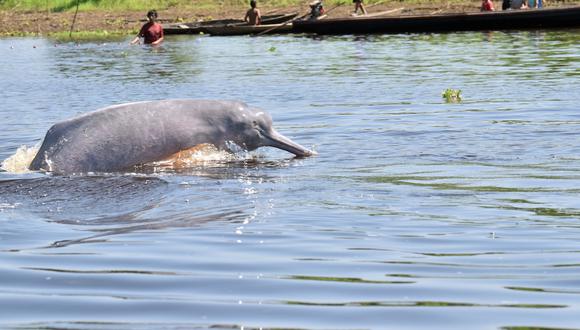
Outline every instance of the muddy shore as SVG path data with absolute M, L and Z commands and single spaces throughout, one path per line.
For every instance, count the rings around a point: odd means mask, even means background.
M 129 11 L 125 12 L 96 11 L 88 12 L 79 12 L 75 20 L 75 11 L 65 12 L 36 12 L 0 11 L 0 36 L 19 35 L 49 35 L 61 32 L 67 32 L 71 30 L 71 25 L 74 32 L 85 31 L 105 31 L 123 34 L 134 34 L 145 21 L 144 12 Z M 442 3 L 438 5 L 434 3 L 409 5 L 404 2 L 372 5 L 367 5 L 367 10 L 370 14 L 385 11 L 394 10 L 393 15 L 430 14 L 452 12 L 470 12 L 479 11 L 480 1 L 475 0 L 461 3 Z M 186 22 L 192 22 L 202 20 L 229 18 L 242 18 L 246 9 L 245 7 L 234 8 L 230 7 L 210 10 L 183 8 L 171 8 L 163 10 L 158 10 L 161 23 Z M 290 7 L 278 8 L 264 7 L 260 8 L 263 15 L 270 14 L 297 12 L 301 14 L 307 13 L 309 9 L 307 5 L 299 7 Z M 339 6 L 325 6 L 329 17 L 344 17 L 352 15 L 353 7 L 349 4 Z M 550 3 L 549 7 L 580 5 L 580 0 Z M 495 0 L 496 9 L 501 9 L 501 2 Z

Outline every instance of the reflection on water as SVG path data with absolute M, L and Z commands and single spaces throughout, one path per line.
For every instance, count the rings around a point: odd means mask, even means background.
M 313 37 L 309 35 L 217 38 L 202 36 L 168 36 L 163 48 L 129 47 L 125 41 L 65 43 L 29 38 L 0 40 L 5 62 L 0 71 L 5 79 L 0 127 L 0 160 L 6 160 L 0 173 L 0 327 L 9 329 L 38 328 L 89 329 L 171 329 L 194 328 L 231 329 L 408 329 L 427 328 L 464 329 L 466 324 L 479 329 L 578 328 L 579 295 L 579 139 L 578 94 L 572 91 L 580 76 L 579 31 L 541 31 Z M 132 173 L 64 177 L 33 173 L 16 173 L 53 123 L 91 110 L 118 103 L 167 98 L 239 99 L 268 110 L 280 132 L 320 152 L 316 157 L 296 159 L 279 150 L 264 148 L 249 154 L 200 153 L 181 166 L 145 166 Z M 447 88 L 462 89 L 463 102 L 447 105 L 440 95 Z

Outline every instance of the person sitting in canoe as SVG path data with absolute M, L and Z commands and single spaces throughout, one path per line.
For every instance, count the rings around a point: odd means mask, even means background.
M 324 15 L 325 11 L 322 0 L 316 0 L 309 3 L 309 5 L 311 10 L 310 13 L 309 19 L 314 20 L 315 20 L 319 18 Z
M 138 34 L 133 40 L 130 44 L 135 44 L 139 42 L 142 37 L 145 44 L 149 44 L 154 46 L 158 45 L 163 41 L 164 37 L 162 25 L 156 22 L 158 15 L 156 10 L 150 10 L 147 15 L 148 22 L 143 25 Z
M 511 1 L 509 0 L 503 0 L 502 3 L 502 10 L 506 10 L 510 9 L 511 5 Z
M 491 11 L 495 11 L 494 5 L 492 0 L 482 0 L 481 10 L 482 12 Z
M 257 8 L 257 4 L 256 0 L 251 0 L 250 2 L 250 6 L 251 8 L 247 11 L 244 20 L 246 23 L 247 21 L 249 25 L 260 25 L 261 23 L 261 15 L 259 9 Z
M 511 0 L 510 4 L 510 8 L 513 9 L 528 9 L 527 4 L 525 0 Z

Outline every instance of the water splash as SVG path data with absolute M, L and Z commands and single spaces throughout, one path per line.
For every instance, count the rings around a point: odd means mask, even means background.
M 25 145 L 20 146 L 14 154 L 2 162 L 0 167 L 1 169 L 11 173 L 28 173 L 33 172 L 28 169 L 29 166 L 39 149 L 39 145 L 33 147 L 29 147 Z
M 211 144 L 201 144 L 192 148 L 180 151 L 170 156 L 166 159 L 150 163 L 144 164 L 144 168 L 151 167 L 159 171 L 185 169 L 195 167 L 208 167 L 221 166 L 226 163 L 249 160 L 255 158 L 251 154 L 244 149 L 233 145 L 228 145 L 228 150 L 219 149 Z M 18 174 L 34 172 L 28 168 L 40 148 L 40 145 L 30 147 L 23 145 L 17 149 L 15 153 L 0 164 L 0 169 L 10 173 Z M 50 160 L 47 160 L 48 164 L 50 168 Z
M 157 167 L 178 169 L 181 168 L 186 168 L 196 166 L 209 166 L 222 163 L 235 161 L 239 159 L 237 155 L 224 150 L 221 150 L 211 144 L 201 144 L 192 148 L 180 151 L 163 160 L 151 163 L 150 165 Z

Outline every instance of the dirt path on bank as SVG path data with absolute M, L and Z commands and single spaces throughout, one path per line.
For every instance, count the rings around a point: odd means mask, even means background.
M 29 34 L 46 35 L 61 32 L 69 32 L 74 18 L 74 11 L 62 13 L 39 12 L 0 11 L 0 36 Z M 105 31 L 131 34 L 136 32 L 145 21 L 145 12 L 115 12 L 96 11 L 92 12 L 78 12 L 73 31 Z M 434 3 L 419 5 L 409 5 L 403 1 L 394 3 L 371 5 L 367 5 L 368 14 L 392 10 L 394 10 L 391 15 L 429 14 L 453 12 L 479 12 L 480 0 L 464 1 L 460 4 L 443 2 L 438 5 Z M 210 10 L 174 8 L 163 10 L 158 10 L 161 23 L 186 22 L 226 18 L 242 18 L 245 12 L 245 7 L 234 8 L 230 7 Z M 351 15 L 354 7 L 350 3 L 340 6 L 327 5 L 326 9 L 329 17 L 345 17 Z M 281 8 L 261 7 L 262 14 L 270 14 L 296 12 L 303 14 L 307 13 L 309 9 L 306 4 L 300 7 L 287 7 Z M 550 3 L 550 7 L 580 5 L 580 0 Z M 501 1 L 495 0 L 496 9 L 501 9 Z

